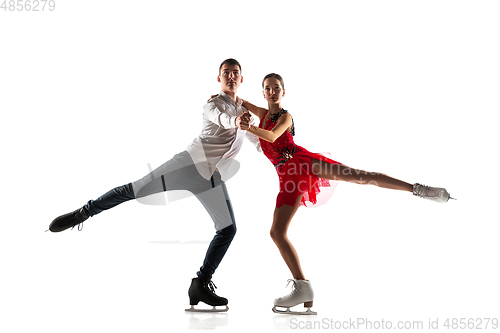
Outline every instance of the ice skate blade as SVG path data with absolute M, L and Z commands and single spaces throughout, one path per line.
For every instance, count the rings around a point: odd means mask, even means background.
M 281 310 L 277 309 L 277 306 L 274 306 L 272 310 L 275 313 L 281 314 L 300 315 L 317 315 L 317 312 L 311 310 L 308 306 L 306 311 L 292 311 L 291 312 L 290 307 L 283 307 L 281 308 L 286 308 L 286 311 Z
M 230 309 L 229 308 L 226 304 L 224 309 L 217 309 L 216 305 L 215 307 L 214 305 L 212 309 L 198 309 L 194 308 L 194 305 L 191 305 L 191 307 L 187 309 L 185 309 L 186 312 L 190 312 L 205 313 L 213 313 L 222 312 L 226 312 Z

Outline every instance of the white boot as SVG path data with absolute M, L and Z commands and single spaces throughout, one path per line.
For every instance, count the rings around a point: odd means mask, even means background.
M 310 281 L 305 280 L 289 279 L 287 286 L 291 282 L 293 283 L 292 288 L 292 292 L 286 296 L 275 299 L 274 302 L 273 312 L 277 313 L 292 314 L 318 314 L 310 310 L 313 305 L 314 293 Z M 303 303 L 304 303 L 304 307 L 307 308 L 307 311 L 301 312 L 290 311 L 290 308 L 297 305 Z M 286 308 L 286 311 L 282 311 L 277 309 L 277 307 L 281 307 Z
M 450 195 L 445 188 L 438 188 L 427 186 L 421 184 L 415 183 L 413 187 L 413 193 L 415 196 L 419 196 L 419 197 L 443 203 L 447 202 L 450 198 Z

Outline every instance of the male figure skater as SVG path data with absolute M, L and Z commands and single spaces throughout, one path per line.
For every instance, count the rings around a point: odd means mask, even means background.
M 50 224 L 49 231 L 59 232 L 78 225 L 94 215 L 128 200 L 141 198 L 156 193 L 172 190 L 187 190 L 193 193 L 204 206 L 214 222 L 216 233 L 208 248 L 203 264 L 197 274 L 198 278 L 193 278 L 188 292 L 191 306 L 187 311 L 200 311 L 193 307 L 201 301 L 214 307 L 211 311 L 227 311 L 228 299 L 216 295 L 211 278 L 224 256 L 236 233 L 235 219 L 225 183 L 229 176 L 231 163 L 241 147 L 243 139 L 246 136 L 259 147 L 258 138 L 247 132 L 251 120 L 250 115 L 242 105 L 242 100 L 237 97 L 237 90 L 243 81 L 240 64 L 234 59 L 226 59 L 220 66 L 217 79 L 221 86 L 221 91 L 218 96 L 210 100 L 204 107 L 202 132 L 186 149 L 138 181 L 114 188 L 95 200 L 91 200 L 81 208 L 57 218 Z M 219 310 L 215 307 L 225 305 L 225 309 Z

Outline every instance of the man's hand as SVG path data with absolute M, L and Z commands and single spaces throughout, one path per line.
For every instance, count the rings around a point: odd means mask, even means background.
M 248 130 L 250 125 L 251 117 L 251 115 L 247 110 L 237 117 L 235 123 L 238 128 L 242 130 Z

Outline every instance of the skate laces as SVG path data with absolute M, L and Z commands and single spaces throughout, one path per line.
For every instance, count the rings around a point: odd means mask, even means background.
M 207 282 L 207 286 L 210 291 L 215 294 L 215 289 L 217 288 L 215 284 L 214 285 L 213 280 L 212 282 L 211 280 Z
M 81 223 L 73 225 L 74 226 L 70 229 L 73 230 L 78 224 L 77 230 L 79 231 L 83 230 L 83 222 L 81 222 Z
M 413 189 L 413 195 L 423 198 L 434 200 L 440 202 L 446 202 L 450 199 L 457 200 L 451 197 L 449 192 L 443 188 L 437 188 L 424 185 L 415 182 Z
M 291 291 L 290 295 L 294 294 L 298 291 L 297 286 L 297 284 L 295 280 L 293 279 L 288 279 L 287 281 L 287 285 L 286 286 L 287 288 L 291 281 L 293 283 L 292 286 L 292 293 Z
M 82 213 L 81 210 L 78 210 L 73 218 L 77 223 L 74 224 L 71 229 L 72 231 L 78 224 L 77 230 L 79 231 L 83 230 L 83 224 L 86 219 L 85 217 L 83 222 L 78 222 L 78 215 Z
M 416 185 L 415 183 L 414 195 L 424 198 L 425 197 L 429 198 L 430 197 L 440 197 L 441 191 L 435 188 L 417 183 Z

